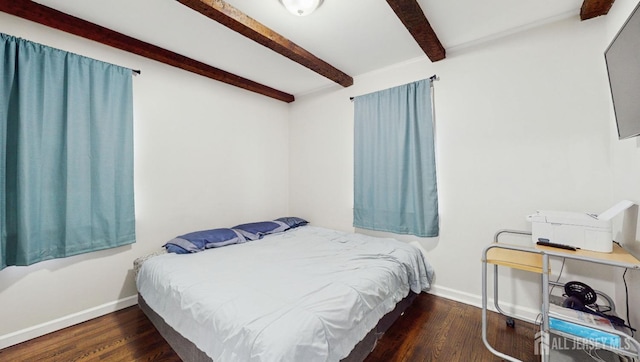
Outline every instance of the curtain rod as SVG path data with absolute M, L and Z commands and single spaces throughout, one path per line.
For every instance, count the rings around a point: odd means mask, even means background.
M 139 75 L 141 74 L 141 70 L 137 70 L 133 69 L 131 71 L 136 74 Z
M 441 79 L 435 74 L 433 75 L 428 78 L 431 82 L 435 81 L 439 81 Z M 350 100 L 353 101 L 354 99 L 354 97 L 350 97 Z

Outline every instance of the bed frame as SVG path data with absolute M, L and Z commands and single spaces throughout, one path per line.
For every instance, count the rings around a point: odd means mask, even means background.
M 188 362 L 212 362 L 211 358 L 198 348 L 190 341 L 184 337 L 165 322 L 164 319 L 153 310 L 148 305 L 142 296 L 138 294 L 138 304 L 140 308 L 150 320 L 162 336 L 183 361 Z M 391 325 L 403 314 L 406 309 L 413 301 L 418 294 L 409 291 L 409 295 L 396 304 L 395 309 L 385 315 L 369 333 L 358 343 L 347 357 L 341 360 L 341 362 L 362 362 L 373 350 L 378 340 Z

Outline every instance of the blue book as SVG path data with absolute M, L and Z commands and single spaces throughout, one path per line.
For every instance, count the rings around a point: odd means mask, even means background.
M 549 317 L 549 325 L 550 329 L 559 331 L 573 335 L 582 339 L 593 343 L 616 348 L 620 348 L 620 336 L 601 330 L 588 327 L 560 319 L 557 319 L 553 317 Z

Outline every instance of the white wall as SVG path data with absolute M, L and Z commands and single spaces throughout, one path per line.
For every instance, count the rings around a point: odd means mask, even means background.
M 610 147 L 611 124 L 609 91 L 603 52 L 608 41 L 606 17 L 580 22 L 577 16 L 470 47 L 450 51 L 445 60 L 435 63 L 422 59 L 357 77 L 354 86 L 339 90 L 329 90 L 297 100 L 292 107 L 290 158 L 291 213 L 306 217 L 315 224 L 352 231 L 353 107 L 348 97 L 375 91 L 424 78 L 437 74 L 441 80 L 435 83 L 436 132 L 441 232 L 439 239 L 422 241 L 436 270 L 434 293 L 479 305 L 481 292 L 481 250 L 492 241 L 495 231 L 505 228 L 531 230 L 524 217 L 538 209 L 600 212 L 612 205 Z M 528 273 L 505 270 L 501 286 L 501 300 L 523 307 L 519 311 L 534 319 L 539 297 L 537 290 L 539 277 Z M 578 263 L 568 263 L 562 276 L 589 274 L 584 280 L 613 295 L 615 273 L 604 268 L 591 268 Z
M 12 35 L 142 71 L 142 75 L 134 78 L 135 175 L 137 242 L 130 246 L 39 263 L 28 267 L 8 267 L 0 272 L 0 348 L 53 329 L 127 305 L 136 304 L 132 264 L 135 258 L 159 249 L 163 243 L 180 234 L 206 228 L 229 227 L 239 223 L 286 216 L 288 209 L 288 105 L 284 103 L 199 76 L 162 64 L 0 13 L 0 31 Z

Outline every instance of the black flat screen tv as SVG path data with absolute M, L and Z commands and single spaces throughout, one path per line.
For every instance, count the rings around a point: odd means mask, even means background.
M 638 4 L 611 43 L 605 52 L 605 59 L 614 109 L 619 140 L 640 135 L 640 13 Z

